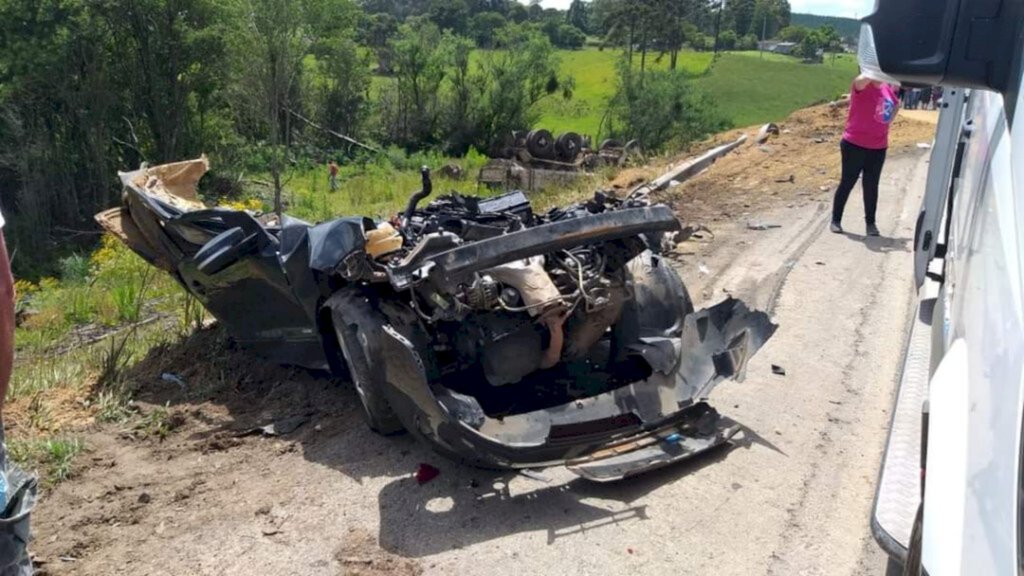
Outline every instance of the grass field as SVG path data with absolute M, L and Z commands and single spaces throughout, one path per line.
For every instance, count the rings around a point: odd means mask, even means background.
M 696 84 L 711 95 L 723 116 L 737 126 L 782 120 L 794 110 L 834 97 L 845 91 L 856 72 L 854 57 L 844 55 L 823 64 L 805 64 L 790 56 L 752 52 L 722 53 L 716 61 L 708 52 L 685 52 L 679 55 L 678 69 L 692 76 Z M 359 214 L 382 218 L 388 217 L 401 207 L 410 193 L 420 187 L 418 167 L 425 164 L 437 169 L 448 163 L 460 166 L 466 177 L 460 180 L 437 179 L 437 190 L 477 193 L 476 174 L 487 159 L 476 152 L 456 160 L 438 154 L 422 153 L 409 157 L 398 151 L 390 151 L 387 157 L 364 165 L 343 165 L 341 169 L 341 190 L 335 194 L 328 191 L 325 166 L 311 166 L 292 170 L 286 180 L 285 199 L 292 215 L 313 221 L 323 221 L 341 214 Z M 571 131 L 601 137 L 598 129 L 615 89 L 617 60 L 622 54 L 616 50 L 601 50 L 592 47 L 576 51 L 560 51 L 561 72 L 575 79 L 574 97 L 567 101 L 556 95 L 542 100 L 537 106 L 541 117 L 537 125 L 557 133 Z M 541 205 L 550 205 L 572 195 L 570 190 L 555 195 L 539 194 L 535 196 Z M 649 54 L 647 64 L 650 69 L 668 69 L 668 56 L 659 59 L 657 54 Z M 269 189 L 259 192 L 265 209 L 270 209 Z M 376 85 L 393 80 L 375 77 Z
M 846 91 L 857 70 L 856 59 L 851 55 L 839 55 L 835 59 L 827 58 L 824 64 L 804 64 L 796 57 L 752 51 L 722 53 L 715 61 L 711 52 L 681 52 L 676 68 L 694 77 L 696 84 L 710 94 L 722 115 L 736 126 L 780 120 L 795 110 L 820 101 L 831 99 Z M 566 101 L 559 93 L 546 97 L 535 105 L 540 119 L 536 125 L 556 133 L 572 131 L 601 138 L 599 131 L 610 99 L 614 94 L 616 86 L 616 65 L 622 54 L 619 50 L 588 47 L 581 50 L 559 50 L 561 75 L 572 77 L 575 83 L 573 97 Z M 669 57 L 651 53 L 646 61 L 649 70 L 666 70 L 669 65 Z M 376 95 L 381 87 L 394 80 L 389 78 L 373 77 L 371 93 Z M 633 65 L 639 68 L 639 57 L 635 56 Z M 480 58 L 479 50 L 473 57 Z
M 723 53 L 714 63 L 709 52 L 685 52 L 680 54 L 678 68 L 696 78 L 695 82 L 712 96 L 723 116 L 737 126 L 780 120 L 796 109 L 824 100 L 833 98 L 846 90 L 857 70 L 856 60 L 850 55 L 839 55 L 834 62 L 828 58 L 825 64 L 802 64 L 798 58 L 776 54 L 763 54 L 755 51 Z M 561 72 L 576 79 L 573 99 L 548 98 L 538 104 L 541 114 L 538 125 L 556 133 L 569 130 L 596 136 L 609 100 L 615 92 L 617 50 L 588 49 L 561 52 Z M 656 54 L 647 57 L 650 69 L 668 69 L 668 56 L 659 59 Z
M 721 113 L 738 127 L 783 119 L 793 111 L 821 101 L 830 100 L 847 91 L 852 80 L 857 74 L 857 62 L 851 55 L 839 55 L 833 63 L 829 58 L 822 64 L 803 64 L 799 60 L 787 56 L 768 54 L 762 59 L 757 52 L 724 53 L 712 66 L 710 73 L 698 79 L 696 83 L 715 99 Z
M 570 131 L 597 136 L 609 100 L 615 92 L 616 74 L 616 64 L 622 53 L 617 50 L 600 50 L 595 47 L 576 51 L 560 51 L 560 70 L 563 75 L 573 76 L 575 87 L 572 99 L 564 100 L 558 96 L 550 97 L 537 104 L 541 116 L 538 125 L 556 133 Z M 705 52 L 684 52 L 679 55 L 677 69 L 693 76 L 703 75 L 711 64 L 712 54 Z M 646 65 L 651 69 L 667 71 L 669 64 L 668 56 L 659 59 L 657 54 L 649 54 Z M 633 64 L 639 68 L 639 57 L 635 56 Z

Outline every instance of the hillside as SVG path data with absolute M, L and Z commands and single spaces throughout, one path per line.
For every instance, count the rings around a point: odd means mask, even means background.
M 792 13 L 790 21 L 791 25 L 812 28 L 816 28 L 831 24 L 843 38 L 858 38 L 860 29 L 860 21 L 852 18 L 837 17 L 808 14 Z
M 735 52 L 721 55 L 708 74 L 698 79 L 696 83 L 716 101 L 720 113 L 737 126 L 782 120 L 795 110 L 817 103 L 833 99 L 846 92 L 852 79 L 857 73 L 856 61 L 848 55 L 838 56 L 833 63 L 830 58 L 823 64 L 803 64 L 799 60 L 785 56 L 766 54 L 763 59 L 757 52 Z
M 856 74 L 856 62 L 847 55 L 820 65 L 803 64 L 798 59 L 787 56 L 754 52 L 730 52 L 721 54 L 716 62 L 712 63 L 712 54 L 707 52 L 685 52 L 680 55 L 679 67 L 696 78 L 695 82 L 710 94 L 717 104 L 719 112 L 734 125 L 739 126 L 781 119 L 797 109 L 835 97 L 846 90 L 852 77 Z M 577 51 L 561 51 L 561 71 L 575 80 L 573 99 L 549 98 L 539 102 L 540 120 L 537 125 L 556 132 L 571 130 L 584 134 L 596 134 L 609 100 L 615 92 L 617 51 L 591 48 Z M 649 63 L 651 69 L 666 69 L 668 59 L 654 56 Z M 772 90 L 765 90 L 764 86 L 773 86 Z

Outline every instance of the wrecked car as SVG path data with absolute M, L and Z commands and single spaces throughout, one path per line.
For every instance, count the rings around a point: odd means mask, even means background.
M 564 464 L 579 475 L 597 481 L 615 480 L 683 459 L 728 441 L 740 428 L 704 401 L 720 381 L 741 376 L 746 363 L 776 328 L 767 316 L 732 298 L 697 312 L 678 273 L 659 255 L 683 230 L 672 210 L 637 193 L 622 199 L 598 192 L 590 200 L 538 214 L 522 191 L 485 198 L 448 194 L 423 204 L 433 190 L 428 169 L 423 169 L 422 190 L 412 194 L 403 213 L 386 222 L 348 216 L 314 225 L 291 217 L 203 206 L 196 194 L 196 184 L 209 167 L 205 158 L 119 174 L 124 185 L 123 204 L 96 216 L 99 222 L 147 261 L 169 273 L 207 308 L 237 342 L 273 361 L 350 375 L 370 428 L 385 435 L 406 430 L 440 452 L 467 463 L 490 468 L 517 468 Z

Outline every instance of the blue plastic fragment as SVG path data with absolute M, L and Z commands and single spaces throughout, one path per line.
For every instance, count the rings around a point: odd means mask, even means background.
M 675 444 L 680 442 L 682 440 L 682 436 L 678 433 L 673 433 L 663 439 L 667 443 Z

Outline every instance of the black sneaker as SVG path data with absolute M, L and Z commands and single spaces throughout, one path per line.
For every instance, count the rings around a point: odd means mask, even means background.
M 866 236 L 880 236 L 880 232 L 875 224 L 866 224 Z
M 839 223 L 833 221 L 832 223 L 831 221 L 829 228 L 831 232 L 836 233 L 841 233 L 844 231 Z

